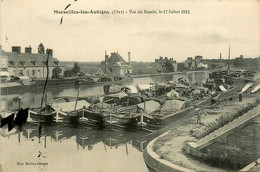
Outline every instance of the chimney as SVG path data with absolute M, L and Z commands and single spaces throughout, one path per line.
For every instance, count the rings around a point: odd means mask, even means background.
M 15 52 L 19 54 L 21 53 L 21 47 L 19 46 L 12 46 L 12 52 Z
M 30 45 L 29 47 L 25 47 L 25 53 L 31 54 L 32 53 L 32 49 Z
M 222 61 L 222 53 L 220 53 L 220 64 Z
M 50 54 L 48 55 L 53 56 L 53 49 L 46 49 L 46 54 Z
M 129 51 L 128 54 L 128 63 L 130 64 L 131 59 L 130 58 L 131 53 Z
M 105 77 L 107 74 L 106 75 L 107 70 L 107 66 L 108 56 L 106 50 L 105 51 Z M 112 56 L 112 53 L 111 54 Z

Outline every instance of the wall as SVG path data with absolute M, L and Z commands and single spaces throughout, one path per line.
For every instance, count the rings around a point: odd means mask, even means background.
M 205 153 L 207 157 L 207 159 L 213 159 L 216 161 L 222 162 L 223 163 L 227 163 L 226 166 L 234 167 L 239 169 L 245 166 L 260 157 L 260 125 L 255 123 L 252 123 L 239 131 L 233 133 L 227 137 L 227 142 L 216 142 L 213 144 L 201 150 L 201 153 Z
M 40 78 L 46 78 L 47 74 L 47 68 L 45 67 L 32 67 L 20 68 L 22 67 L 17 68 L 13 67 L 9 67 L 8 70 L 9 73 L 15 76 L 19 76 L 20 71 L 24 72 L 23 73 L 23 77 L 24 76 Z M 56 67 L 49 67 L 49 78 L 53 77 L 52 76 L 52 70 Z M 59 67 L 62 69 L 62 76 L 64 71 L 63 68 L 63 67 Z M 35 75 L 33 76 L 33 70 L 35 71 Z M 28 72 L 29 70 L 29 74 Z
M 0 61 L 1 63 L 0 68 L 8 68 L 8 57 L 6 56 L 2 56 L 0 57 Z

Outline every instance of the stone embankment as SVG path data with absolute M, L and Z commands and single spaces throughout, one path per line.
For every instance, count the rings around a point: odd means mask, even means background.
M 259 136 L 260 106 L 256 106 L 256 100 L 260 94 L 249 94 L 243 97 L 243 101 L 240 102 L 236 99 L 229 102 L 224 102 L 216 107 L 212 107 L 203 111 L 201 120 L 198 124 L 196 116 L 191 117 L 190 119 L 177 127 L 173 128 L 168 132 L 157 138 L 149 143 L 144 153 L 144 159 L 149 167 L 156 171 L 205 171 L 228 170 L 237 170 L 241 169 L 252 162 L 258 160 L 260 151 L 259 147 Z M 206 131 L 210 126 L 221 122 L 223 116 L 228 118 L 231 122 L 219 128 L 205 137 L 199 137 L 200 133 Z M 235 119 L 232 119 L 235 113 L 249 107 L 256 107 L 253 109 L 248 109 L 248 112 Z

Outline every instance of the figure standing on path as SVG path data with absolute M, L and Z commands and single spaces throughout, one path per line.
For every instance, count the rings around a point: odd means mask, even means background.
M 239 102 L 242 102 L 242 92 L 239 92 Z
M 201 121 L 201 112 L 200 108 L 196 108 L 195 111 L 197 118 L 197 123 L 198 125 Z

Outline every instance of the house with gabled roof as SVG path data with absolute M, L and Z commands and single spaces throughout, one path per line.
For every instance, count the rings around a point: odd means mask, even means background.
M 108 55 L 105 54 L 105 61 L 102 61 L 100 67 L 104 74 L 110 76 L 122 76 L 132 74 L 133 68 L 130 63 L 130 51 L 128 54 L 128 62 L 125 61 L 122 56 L 118 53 L 114 52 L 113 54 L 112 52 L 109 58 Z

